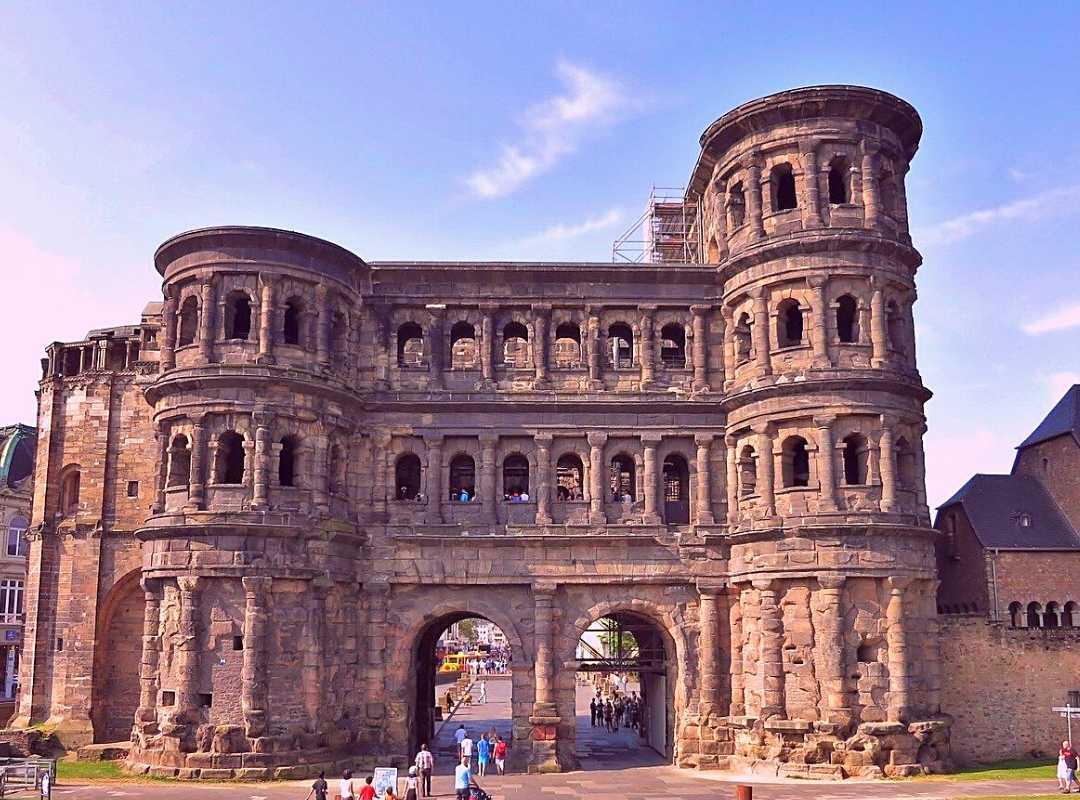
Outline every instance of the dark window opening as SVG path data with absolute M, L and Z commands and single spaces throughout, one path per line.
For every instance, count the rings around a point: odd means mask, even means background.
M 520 454 L 512 454 L 505 458 L 503 464 L 503 487 L 504 499 L 512 501 L 523 501 L 529 499 L 529 464 L 527 458 Z
M 749 361 L 752 349 L 752 316 L 748 313 L 744 312 L 740 316 L 734 330 L 736 357 L 736 363 L 739 364 Z
M 1040 604 L 1036 602 L 1030 602 L 1027 608 L 1027 627 L 1034 628 L 1038 628 L 1042 627 L 1042 608 Z
M 689 524 L 689 472 L 687 462 L 682 456 L 673 454 L 665 458 L 662 471 L 665 508 L 665 522 L 669 524 Z
M 739 488 L 741 496 L 746 497 L 755 494 L 756 490 L 756 462 L 755 451 L 752 446 L 748 445 L 743 447 L 740 455 L 739 464 Z
M 809 487 L 810 471 L 810 460 L 807 440 L 799 436 L 792 436 L 785 440 L 783 447 L 783 486 L 788 487 Z
M 424 357 L 424 336 L 423 331 L 419 325 L 409 321 L 399 327 L 397 335 L 397 360 L 399 366 L 410 367 L 418 367 L 422 365 Z
M 71 468 L 61 482 L 61 496 L 60 500 L 61 512 L 64 516 L 74 516 L 78 511 L 80 507 L 81 481 L 81 474 L 78 468 Z
M 1077 624 L 1076 609 L 1077 611 L 1077 604 L 1073 600 L 1065 603 L 1062 614 L 1062 626 L 1067 627 L 1075 627 Z
M 613 457 L 610 467 L 610 482 L 611 500 L 617 502 L 633 502 L 636 494 L 635 465 L 633 458 L 626 454 L 619 454 Z
M 473 458 L 464 454 L 458 454 L 450 461 L 450 500 L 464 502 L 472 502 L 475 498 L 475 463 Z
M 168 707 L 175 706 L 176 702 L 176 692 L 171 690 L 164 690 L 161 694 L 161 705 L 164 707 Z
M 895 301 L 889 301 L 886 310 L 887 336 L 889 349 L 901 355 L 905 355 L 904 335 L 904 325 L 900 310 Z
M 780 306 L 778 316 L 778 339 L 781 347 L 796 346 L 802 344 L 804 324 L 802 310 L 797 301 L 793 300 L 786 300 Z
M 183 302 L 180 309 L 177 346 L 181 347 L 193 344 L 196 338 L 198 322 L 198 299 L 190 294 Z
M 843 459 L 845 483 L 853 486 L 866 484 L 868 473 L 868 447 L 866 439 L 860 434 L 855 433 L 849 435 L 843 439 Z
M 859 335 L 857 302 L 850 294 L 844 294 L 837 300 L 836 315 L 837 334 L 840 342 L 849 343 L 854 343 L 858 341 Z
M 632 367 L 633 362 L 633 335 L 631 327 L 624 323 L 615 323 L 608 328 L 608 335 L 610 365 L 617 369 Z
M 554 360 L 557 367 L 578 367 L 581 362 L 581 338 L 580 327 L 577 323 L 565 322 L 558 325 L 555 332 L 554 353 Z
M 233 635 L 232 646 L 233 651 L 242 651 L 244 648 L 244 639 L 242 635 Z
M 198 696 L 199 707 L 204 708 L 210 708 L 212 705 L 212 694 L 206 693 L 200 693 Z
M 56 641 L 56 651 L 61 653 L 64 649 L 64 641 L 62 637 L 58 637 Z
M 745 222 L 745 195 L 742 182 L 737 182 L 730 189 L 728 193 L 728 205 L 729 223 L 732 230 L 742 226 Z
M 1055 628 L 1059 627 L 1059 605 L 1055 602 L 1048 602 L 1045 609 L 1044 618 L 1044 628 Z
M 664 326 L 661 331 L 661 363 L 668 368 L 682 368 L 686 366 L 686 347 L 685 332 L 683 326 L 673 323 Z
M 338 356 L 342 356 L 346 354 L 347 349 L 348 327 L 347 319 L 344 313 L 338 311 L 333 313 L 331 320 L 330 333 L 329 339 L 332 353 Z
M 283 487 L 295 487 L 297 475 L 298 443 L 295 437 L 290 435 L 282 438 L 279 456 L 279 485 Z
M 81 370 L 81 348 L 68 348 L 63 351 L 63 375 L 69 377 L 80 374 Z
M 1008 610 L 1010 621 L 1010 625 L 1013 627 L 1021 627 L 1022 623 L 1022 618 L 1023 608 L 1021 603 L 1015 601 L 1009 604 Z
M 790 165 L 785 163 L 773 168 L 771 178 L 773 193 L 773 203 L 774 211 L 781 211 L 795 209 L 797 205 L 795 178 Z
M 876 642 L 865 642 L 860 644 L 857 650 L 857 659 L 858 663 L 876 663 L 879 659 L 879 653 L 880 645 Z
M 302 345 L 301 332 L 303 313 L 303 304 L 299 298 L 291 298 L 286 302 L 283 319 L 283 340 L 286 345 Z
M 576 454 L 564 454 L 556 462 L 556 482 L 557 500 L 562 501 L 574 501 L 583 499 L 583 476 L 584 472 L 582 460 Z
M 829 202 L 833 204 L 845 204 L 850 202 L 848 184 L 850 169 L 846 158 L 842 156 L 835 156 L 830 163 L 828 176 Z
M 459 321 L 452 326 L 450 334 L 451 352 L 451 369 L 468 369 L 476 367 L 478 351 L 474 326 L 464 321 Z
M 503 330 L 503 362 L 507 367 L 523 368 L 528 366 L 528 329 L 524 324 L 515 321 L 507 324 Z
M 217 477 L 217 482 L 221 484 L 238 485 L 243 483 L 245 456 L 242 437 L 234 431 L 226 431 L 219 436 L 217 458 L 218 462 Z
M 916 489 L 917 478 L 916 457 L 913 449 L 905 437 L 901 436 L 896 442 L 897 481 L 900 489 L 911 490 Z
M 247 340 L 251 332 L 251 304 L 248 295 L 242 292 L 233 292 L 227 297 L 225 312 L 225 338 L 231 340 Z
M 127 481 L 127 498 L 137 498 L 139 494 L 139 481 Z
M 407 453 L 400 456 L 395 465 L 395 480 L 397 499 L 402 500 L 415 500 L 421 493 L 421 462 L 419 457 L 412 453 Z
M 187 436 L 177 435 L 172 440 L 169 450 L 168 478 L 167 487 L 187 486 L 189 482 L 191 453 L 189 449 Z

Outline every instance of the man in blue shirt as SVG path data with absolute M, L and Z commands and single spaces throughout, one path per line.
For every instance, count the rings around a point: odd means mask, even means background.
M 457 800 L 469 800 L 471 775 L 468 765 L 468 759 L 463 758 L 461 763 L 455 768 L 454 785 Z

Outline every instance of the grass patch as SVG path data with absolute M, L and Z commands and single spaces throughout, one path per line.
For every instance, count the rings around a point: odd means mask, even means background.
M 129 780 L 132 776 L 128 775 L 123 772 L 119 761 L 80 761 L 72 759 L 62 759 L 57 762 L 57 782 L 87 780 Z
M 965 781 L 1014 780 L 1036 779 L 1056 781 L 1056 762 L 1043 759 L 1014 759 L 984 764 L 980 764 L 963 767 L 951 774 L 927 776 L 924 780 Z

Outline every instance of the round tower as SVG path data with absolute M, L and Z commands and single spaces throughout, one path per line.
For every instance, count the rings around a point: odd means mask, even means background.
M 939 709 L 939 656 L 936 643 L 934 550 L 924 487 L 923 448 L 925 390 L 916 369 L 912 313 L 919 256 L 908 235 L 904 178 L 921 136 L 921 119 L 909 104 L 885 92 L 853 86 L 824 86 L 787 91 L 744 104 L 714 122 L 701 137 L 702 152 L 691 179 L 688 199 L 699 201 L 706 259 L 717 264 L 723 292 L 728 517 L 734 612 L 732 618 L 732 716 L 736 720 L 735 755 L 748 763 L 782 747 L 781 759 L 875 771 L 874 759 L 852 749 L 862 736 L 897 752 L 887 768 L 901 774 L 929 756 L 918 751 L 927 725 L 943 738 Z
M 324 657 L 346 664 L 357 661 L 354 627 L 359 613 L 356 568 L 363 542 L 351 493 L 359 403 L 355 388 L 355 343 L 365 263 L 340 247 L 309 236 L 269 228 L 221 227 L 187 232 L 165 242 L 154 256 L 165 294 L 161 372 L 147 390 L 159 452 L 159 471 L 152 514 L 136 535 L 142 541 L 145 620 L 140 697 L 131 763 L 166 774 L 267 777 L 278 767 L 329 762 L 354 746 L 368 711 L 355 673 L 329 674 Z M 284 683 L 276 664 L 303 665 Z

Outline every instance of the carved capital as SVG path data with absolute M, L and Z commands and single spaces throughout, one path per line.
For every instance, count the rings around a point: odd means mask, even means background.
M 608 438 L 608 434 L 601 432 L 589 432 L 586 436 L 588 444 L 592 447 L 603 447 Z
M 729 584 L 726 580 L 716 579 L 699 579 L 696 584 L 699 595 L 715 598 L 726 594 L 729 588 Z
M 813 416 L 813 422 L 814 426 L 819 429 L 829 429 L 835 424 L 837 417 L 834 415 L 821 415 L 819 416 Z
M 751 584 L 753 588 L 759 591 L 775 591 L 779 588 L 779 583 L 776 579 L 770 578 L 757 578 L 752 581 Z
M 203 579 L 200 576 L 190 575 L 177 576 L 177 583 L 182 593 L 189 594 L 194 594 L 201 588 Z
M 838 590 L 843 589 L 846 581 L 846 577 L 842 575 L 820 575 L 816 578 L 821 589 L 832 590 Z
M 643 446 L 655 448 L 662 440 L 663 438 L 662 434 L 658 433 L 642 433 L 639 438 Z
M 553 441 L 553 435 L 549 432 L 539 432 L 534 435 L 534 442 L 538 448 L 549 448 Z
M 246 576 L 242 578 L 242 584 L 247 598 L 253 600 L 259 600 L 265 597 L 270 591 L 272 584 L 272 578 L 267 576 Z
M 532 589 L 535 603 L 549 603 L 553 601 L 554 595 L 559 585 L 553 581 L 541 581 L 533 584 Z
M 901 594 L 910 586 L 913 581 L 912 577 L 900 576 L 890 576 L 885 582 L 892 594 Z
M 694 437 L 695 445 L 698 447 L 707 447 L 711 446 L 715 438 L 713 434 L 709 433 L 697 433 Z

